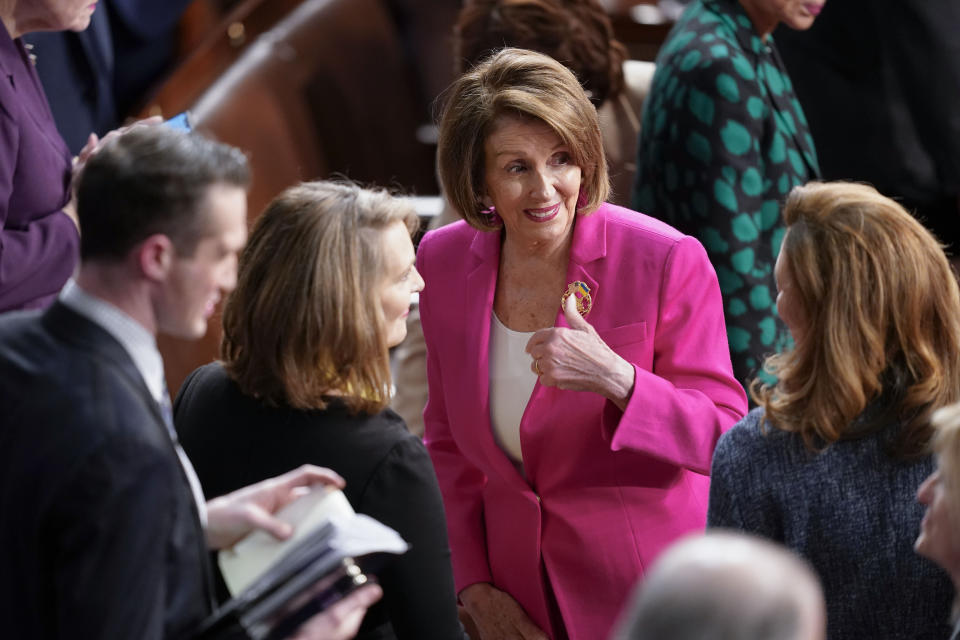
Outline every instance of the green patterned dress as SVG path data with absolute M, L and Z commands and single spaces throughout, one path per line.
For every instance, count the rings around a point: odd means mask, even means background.
M 694 0 L 672 30 L 657 57 L 657 68 L 643 115 L 632 204 L 634 209 L 661 219 L 702 242 L 716 270 L 724 300 L 727 331 L 735 376 L 744 384 L 757 374 L 764 357 L 790 345 L 789 334 L 776 313 L 773 267 L 784 232 L 779 210 L 785 195 L 792 187 L 820 176 L 813 140 L 787 73 L 773 46 L 772 36 L 763 42 L 736 0 Z

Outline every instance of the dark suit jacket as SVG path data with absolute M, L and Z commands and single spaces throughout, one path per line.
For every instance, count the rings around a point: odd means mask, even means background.
M 58 130 L 74 155 L 80 152 L 91 132 L 102 136 L 120 124 L 122 114 L 117 113 L 114 91 L 114 49 L 110 23 L 107 10 L 98 8 L 91 18 L 90 26 L 84 31 L 39 32 L 27 34 L 23 39 L 34 46 L 33 52 L 36 56 L 36 71 L 45 89 Z
M 953 0 L 849 0 L 827 3 L 811 29 L 803 33 L 780 26 L 775 35 L 813 133 L 825 179 L 868 181 L 885 195 L 897 198 L 956 253 L 960 246 L 957 218 L 960 193 L 960 62 L 960 4 Z
M 345 494 L 355 511 L 368 515 L 397 530 L 412 548 L 376 573 L 384 592 L 383 600 L 368 611 L 357 639 L 461 640 L 464 636 L 458 620 L 443 506 L 432 464 L 421 441 L 407 431 L 401 419 L 390 409 L 375 415 L 350 415 L 341 401 L 332 400 L 324 411 L 306 411 L 283 407 L 270 407 L 242 392 L 217 363 L 198 369 L 186 379 L 174 405 L 175 420 L 183 446 L 194 465 L 206 495 L 211 498 L 309 463 L 335 469 L 346 481 Z
M 99 326 L 57 302 L 46 312 L 17 312 L 0 317 L 0 545 L 0 617 L 3 621 L 3 636 L 21 640 L 63 638 L 95 640 L 182 638 L 212 609 L 205 541 L 192 495 L 157 406 L 137 369 L 121 345 Z

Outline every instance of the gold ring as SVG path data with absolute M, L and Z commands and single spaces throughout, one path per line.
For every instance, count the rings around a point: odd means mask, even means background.
M 540 370 L 539 363 L 539 358 L 538 358 L 536 359 L 535 360 L 535 369 L 538 376 L 542 375 L 542 371 Z

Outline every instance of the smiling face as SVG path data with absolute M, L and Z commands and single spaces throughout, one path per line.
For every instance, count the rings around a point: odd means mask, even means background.
M 795 30 L 805 30 L 810 28 L 822 10 L 826 0 L 739 0 L 741 4 L 753 23 L 758 33 L 765 37 L 775 29 L 778 24 L 782 23 Z
M 403 221 L 398 220 L 387 227 L 381 234 L 382 273 L 378 296 L 381 306 L 387 347 L 393 347 L 402 342 L 406 335 L 406 319 L 409 313 L 413 293 L 421 291 L 424 287 L 424 282 L 415 266 L 415 253 L 409 232 Z
M 205 236 L 199 241 L 193 254 L 189 256 L 174 255 L 161 294 L 161 302 L 157 306 L 157 329 L 173 336 L 191 339 L 201 338 L 206 332 L 208 321 L 222 295 L 231 291 L 236 286 L 238 253 L 243 247 L 247 239 L 246 216 L 246 192 L 240 187 L 214 184 L 208 192 L 200 215 L 205 216 L 208 224 Z
M 945 569 L 956 580 L 960 575 L 960 536 L 956 525 L 960 520 L 954 511 L 957 507 L 957 498 L 954 488 L 950 482 L 950 474 L 955 473 L 944 459 L 940 458 L 938 462 L 938 469 L 928 477 L 918 489 L 917 498 L 920 503 L 926 506 L 926 512 L 921 523 L 921 530 L 914 547 L 917 553 L 932 560 Z
M 554 247 L 563 244 L 570 236 L 576 213 L 582 174 L 580 167 L 572 163 L 570 150 L 557 133 L 541 121 L 511 116 L 500 116 L 485 142 L 485 189 L 484 204 L 494 206 L 504 225 L 506 236 L 511 242 L 520 242 L 536 247 Z

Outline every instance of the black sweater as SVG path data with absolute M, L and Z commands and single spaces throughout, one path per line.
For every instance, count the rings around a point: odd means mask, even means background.
M 410 546 L 409 552 L 391 561 L 376 574 L 385 596 L 368 611 L 358 637 L 362 640 L 399 639 L 462 639 L 464 635 L 458 619 L 443 505 L 432 464 L 422 442 L 407 431 L 401 418 L 389 409 L 375 415 L 351 415 L 341 401 L 332 400 L 325 410 L 299 410 L 286 407 L 272 407 L 244 394 L 216 362 L 196 370 L 186 380 L 175 402 L 175 421 L 183 447 L 192 462 L 208 499 L 283 473 L 307 463 L 333 469 L 346 480 L 345 494 L 356 512 L 366 514 L 397 530 Z

